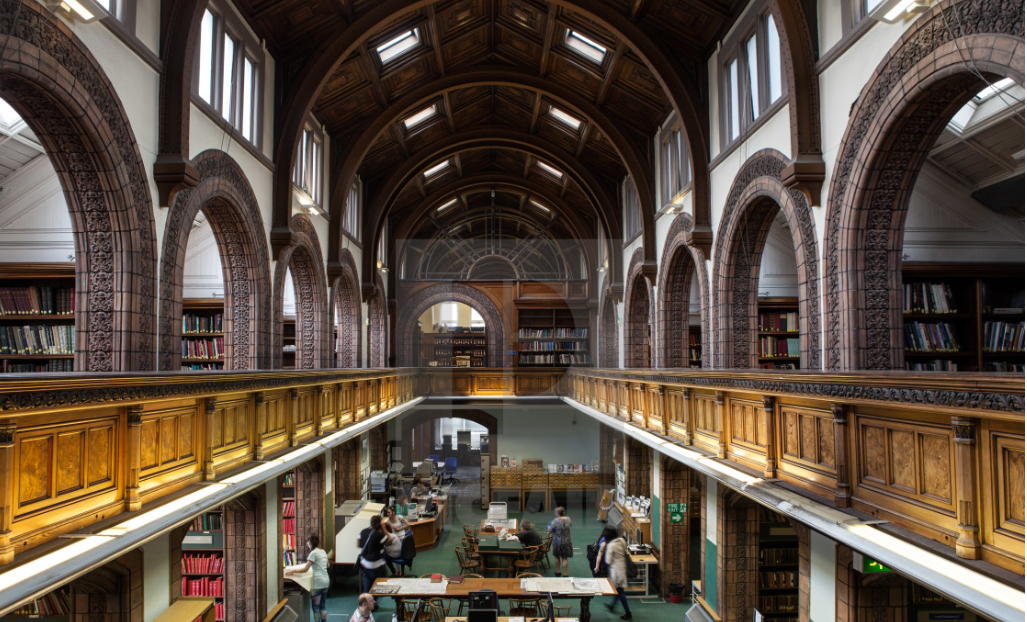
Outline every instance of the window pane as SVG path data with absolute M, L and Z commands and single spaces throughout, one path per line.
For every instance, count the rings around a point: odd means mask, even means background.
M 740 100 L 738 90 L 738 59 L 731 61 L 729 68 L 729 99 L 730 105 L 729 136 L 732 141 L 739 136 L 740 132 L 739 122 L 740 120 Z
M 758 61 L 757 52 L 757 40 L 755 34 L 747 40 L 745 44 L 748 70 L 748 88 L 752 114 L 752 120 L 758 118 L 760 110 L 759 97 Z
M 198 82 L 198 89 L 200 97 L 209 104 L 213 104 L 212 89 L 213 53 L 214 31 L 214 15 L 209 11 L 205 11 L 201 22 L 199 71 Z
M 242 126 L 241 131 L 244 137 L 253 143 L 255 135 L 253 120 L 254 116 L 254 96 L 255 68 L 252 62 L 248 58 L 244 58 L 242 104 Z
M 881 4 L 885 0 L 865 0 L 865 5 L 866 13 L 869 14 Z
M 231 121 L 232 117 L 233 92 L 235 83 L 235 75 L 234 71 L 235 65 L 235 42 L 227 33 L 224 37 L 223 75 L 222 90 L 221 111 L 224 118 Z
M 769 103 L 775 102 L 782 94 L 780 49 L 780 41 L 778 31 L 774 19 L 772 15 L 767 15 L 767 34 L 769 85 Z

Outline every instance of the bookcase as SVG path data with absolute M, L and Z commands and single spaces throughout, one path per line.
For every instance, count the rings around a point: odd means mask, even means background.
M 296 337 L 296 324 L 295 317 L 285 317 L 283 320 L 282 333 L 282 369 L 294 369 L 296 366 L 296 354 L 297 350 Z
M 1024 372 L 1024 305 L 1023 264 L 972 264 L 908 263 L 903 266 L 903 348 L 905 369 L 919 371 L 963 371 Z
M 778 297 L 780 298 L 759 298 L 758 303 L 758 344 L 759 350 L 758 367 L 765 369 L 800 369 L 800 351 L 798 305 L 798 298 Z
M 701 368 L 702 348 L 702 336 L 701 327 L 697 326 L 690 326 L 688 333 L 688 367 L 693 368 Z
M 74 263 L 25 264 L 17 263 L 0 264 L 0 370 L 4 373 L 57 372 L 73 371 L 75 346 L 74 315 L 76 301 Z
M 65 622 L 71 620 L 72 606 L 70 591 L 67 587 L 62 587 L 47 594 L 22 605 L 17 609 L 3 616 L 0 616 L 0 620 L 7 622 L 16 621 L 41 620 L 53 622 Z
M 225 351 L 224 346 L 224 329 L 223 320 L 224 304 L 222 299 L 214 298 L 210 299 L 183 299 L 182 334 L 182 370 L 219 370 L 224 368 Z
M 297 546 L 295 500 L 295 473 L 291 471 L 282 476 L 282 494 L 281 498 L 282 516 L 282 537 L 283 567 L 299 563 L 300 557 L 297 552 Z
M 589 342 L 589 329 L 585 327 L 579 328 L 574 311 L 567 309 L 519 309 L 518 314 L 518 367 L 588 366 L 592 363 Z
M 224 515 L 220 508 L 202 514 L 196 517 L 186 534 L 182 543 L 181 576 L 181 597 L 196 596 L 215 598 L 215 619 L 222 622 L 225 618 L 225 561 L 224 538 Z
M 784 622 L 797 622 L 799 615 L 799 556 L 797 535 L 793 527 L 780 515 L 766 508 L 759 508 L 758 576 L 757 608 L 764 618 Z
M 484 328 L 458 328 L 452 333 L 431 333 L 424 335 L 424 348 L 428 365 L 434 367 L 485 367 L 487 344 L 487 338 Z

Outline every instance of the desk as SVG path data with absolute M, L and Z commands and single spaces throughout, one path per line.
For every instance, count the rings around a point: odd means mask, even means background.
M 438 505 L 438 512 L 436 516 L 432 518 L 422 518 L 415 521 L 408 520 L 416 551 L 433 548 L 436 544 L 444 527 L 447 516 L 447 505 L 442 497 L 436 497 L 436 501 Z
M 479 534 L 478 551 L 483 563 L 482 572 L 487 567 L 491 570 L 499 570 L 500 566 L 491 566 L 485 563 L 485 557 L 494 558 L 498 557 L 503 558 L 508 577 L 513 578 L 515 573 L 513 562 L 522 557 L 523 548 L 520 540 L 499 540 L 496 534 Z
M 634 579 L 628 581 L 629 585 L 625 591 L 627 596 L 633 598 L 645 598 L 651 596 L 650 589 L 650 567 L 658 564 L 658 559 L 651 553 L 639 555 L 630 554 L 631 559 L 638 569 L 638 576 Z
M 467 601 L 469 593 L 485 589 L 495 590 L 499 599 L 530 597 L 539 596 L 539 592 L 526 592 L 521 589 L 521 579 L 482 579 L 466 578 L 462 583 L 456 584 L 452 583 L 448 584 L 445 595 L 435 594 L 419 594 L 415 593 L 379 595 L 375 596 L 392 596 L 396 602 L 396 610 L 401 611 L 400 603 L 401 599 L 434 598 L 444 597 Z M 613 596 L 616 592 L 606 579 L 598 579 L 601 591 L 593 593 L 581 594 L 553 594 L 553 599 L 580 599 L 580 622 L 590 622 L 589 606 L 592 598 L 599 596 Z M 377 578 L 370 593 L 375 594 L 375 586 L 390 580 L 383 578 Z

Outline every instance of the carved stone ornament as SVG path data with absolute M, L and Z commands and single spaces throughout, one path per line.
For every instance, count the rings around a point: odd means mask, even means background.
M 680 368 L 689 367 L 688 352 L 688 334 L 691 279 L 698 275 L 701 303 L 701 316 L 702 344 L 712 344 L 710 332 L 709 278 L 706 268 L 706 259 L 701 250 L 687 244 L 687 234 L 692 228 L 692 218 L 687 214 L 680 214 L 673 221 L 667 235 L 660 264 L 657 299 L 658 309 L 657 367 Z M 711 366 L 709 347 L 703 347 L 702 352 L 702 365 Z

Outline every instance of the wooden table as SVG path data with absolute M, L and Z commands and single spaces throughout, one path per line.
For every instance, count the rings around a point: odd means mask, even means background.
M 579 622 L 579 619 L 574 617 L 556 617 L 557 622 Z M 445 622 L 466 622 L 466 616 L 461 617 L 447 617 Z M 502 616 L 497 618 L 497 622 L 508 622 L 514 618 Z M 530 617 L 522 617 L 517 619 L 524 619 L 530 622 L 533 620 L 541 620 L 541 618 L 535 618 L 528 616 Z
M 445 595 L 408 593 L 404 594 L 376 594 L 377 597 L 390 596 L 395 599 L 397 612 L 401 612 L 400 601 L 404 599 L 454 598 L 460 600 L 468 600 L 470 592 L 486 589 L 495 590 L 499 599 L 532 597 L 541 596 L 538 592 L 526 592 L 521 589 L 521 579 L 482 579 L 466 578 L 461 584 L 448 583 Z M 582 594 L 553 594 L 554 600 L 561 599 L 580 599 L 580 622 L 590 622 L 589 606 L 592 599 L 597 596 L 613 596 L 616 592 L 606 579 L 599 579 L 601 592 Z M 389 581 L 389 578 L 377 578 L 372 586 L 371 593 L 375 594 L 375 585 Z
M 479 533 L 478 547 L 477 551 L 482 559 L 482 571 L 484 572 L 486 566 L 485 561 L 485 557 L 501 557 L 505 560 L 508 578 L 513 578 L 515 574 L 513 562 L 522 557 L 524 547 L 519 540 L 512 540 L 508 541 L 498 540 L 497 534 L 493 533 Z M 497 538 L 499 548 L 481 548 L 482 538 L 491 538 Z M 490 567 L 490 569 L 499 569 L 499 567 Z
M 497 527 L 506 527 L 510 533 L 517 533 L 518 529 L 518 519 L 514 518 L 514 519 L 495 520 L 481 519 L 479 526 L 479 533 L 482 533 L 485 527 L 486 523 L 492 523 Z
M 438 512 L 434 518 L 425 518 L 414 521 L 408 520 L 409 525 L 415 545 L 417 551 L 433 548 L 436 544 L 444 527 L 446 520 L 447 505 L 445 500 L 436 499 L 438 506 Z
M 631 579 L 628 581 L 629 585 L 625 592 L 628 597 L 639 598 L 645 598 L 651 596 L 650 589 L 650 567 L 658 565 L 659 561 L 657 557 L 651 553 L 637 555 L 629 553 L 631 559 L 638 569 L 638 575 L 636 579 Z

